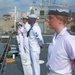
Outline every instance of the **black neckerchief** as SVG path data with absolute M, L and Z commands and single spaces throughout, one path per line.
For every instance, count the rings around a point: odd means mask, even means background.
M 27 33 L 27 37 L 28 37 L 33 26 L 32 24 L 31 27 Z

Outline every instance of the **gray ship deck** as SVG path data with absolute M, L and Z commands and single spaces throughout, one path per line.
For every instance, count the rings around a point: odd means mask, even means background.
M 6 65 L 6 70 L 5 75 L 24 75 L 22 65 L 21 61 L 20 56 L 16 56 L 15 61 L 16 62 L 8 63 Z
M 9 63 L 5 63 L 3 70 L 1 75 L 24 75 L 23 70 L 21 59 L 19 53 L 17 56 L 16 54 L 15 61 L 16 62 Z M 51 41 L 52 37 L 52 34 L 51 36 L 47 35 L 43 35 L 45 43 L 44 45 L 44 49 L 41 50 L 40 59 L 45 61 L 46 62 L 40 65 L 41 71 L 41 75 L 47 75 L 47 70 L 45 64 L 46 66 L 47 56 L 47 50 L 48 46 Z M 10 43 L 12 45 L 16 45 L 17 44 L 17 40 L 14 38 L 13 37 Z M 73 75 L 75 75 L 75 72 L 74 74 L 75 70 L 74 72 L 73 70 Z M 18 48 L 17 47 L 17 49 L 18 49 Z M 1 49 L 0 48 L 0 50 L 1 50 Z M 0 70 L 1 70 L 1 69 L 0 68 Z

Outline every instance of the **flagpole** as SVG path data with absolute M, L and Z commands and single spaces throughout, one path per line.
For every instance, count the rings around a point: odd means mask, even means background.
M 16 6 L 14 6 L 14 10 L 15 8 L 14 12 L 15 16 L 14 17 L 14 31 L 16 31 L 16 20 L 17 22 L 16 17 Z

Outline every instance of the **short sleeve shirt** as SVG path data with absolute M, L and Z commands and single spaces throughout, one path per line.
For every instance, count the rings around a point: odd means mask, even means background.
M 48 59 L 47 66 L 49 69 L 50 70 L 56 73 L 61 74 L 66 74 L 71 72 L 72 70 L 72 60 L 75 59 L 75 36 L 70 35 L 67 31 L 67 30 L 66 26 L 57 36 L 56 38 L 56 34 L 54 35 L 52 43 L 49 45 L 48 52 Z

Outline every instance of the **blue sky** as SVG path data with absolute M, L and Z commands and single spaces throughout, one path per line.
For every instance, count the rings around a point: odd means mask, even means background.
M 26 11 L 28 11 L 30 6 L 31 6 L 33 2 L 39 3 L 40 4 L 42 0 L 0 0 L 0 15 L 5 14 L 3 13 L 8 13 L 8 12 L 13 10 L 14 9 L 14 5 L 18 6 L 17 7 L 17 11 L 23 11 L 21 12 Z M 50 0 L 50 5 L 53 4 L 62 5 L 66 5 L 71 6 L 72 11 L 75 11 L 75 0 Z M 48 0 L 44 0 L 45 4 L 46 4 Z

